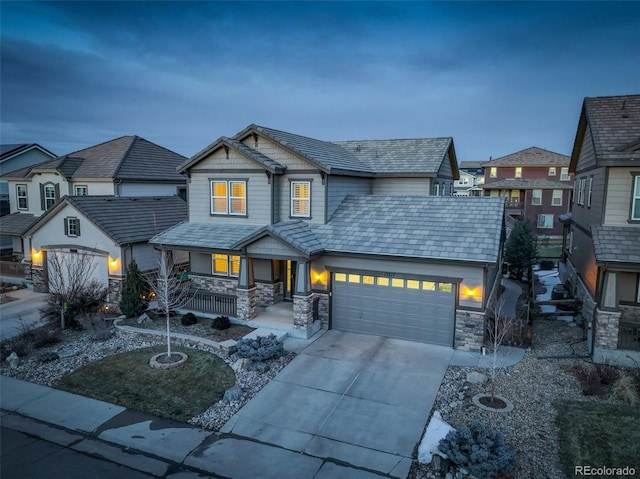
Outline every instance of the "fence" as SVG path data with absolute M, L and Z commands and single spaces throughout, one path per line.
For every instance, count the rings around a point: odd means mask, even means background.
M 190 294 L 191 298 L 189 302 L 185 306 L 186 308 L 204 312 L 224 315 L 229 316 L 237 316 L 237 309 L 236 296 L 199 290 L 191 290 Z
M 619 326 L 618 349 L 622 349 L 640 351 L 640 323 L 620 321 Z

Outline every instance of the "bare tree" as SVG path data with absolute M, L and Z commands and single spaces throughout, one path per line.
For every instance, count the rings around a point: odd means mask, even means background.
M 149 277 L 148 282 L 151 289 L 155 295 L 158 302 L 158 309 L 166 316 L 167 350 L 167 357 L 171 359 L 170 322 L 170 315 L 172 310 L 185 306 L 191 300 L 192 296 L 189 288 L 182 286 L 178 276 L 177 268 L 166 250 L 161 250 L 158 260 L 158 267 L 157 271 Z
M 504 312 L 505 306 L 503 298 L 498 299 L 494 299 L 492 304 L 488 309 L 492 316 L 488 321 L 486 330 L 487 334 L 487 340 L 492 350 L 491 379 L 491 403 L 495 398 L 495 380 L 497 372 L 498 360 L 498 350 L 506 338 L 512 331 L 517 321 L 516 317 L 506 316 Z
M 106 297 L 106 288 L 92 278 L 97 265 L 92 254 L 86 251 L 81 251 L 70 253 L 59 251 L 49 251 L 46 258 L 47 279 L 50 293 L 47 303 L 47 312 L 59 314 L 61 322 L 61 328 L 65 329 L 66 325 L 65 314 L 68 309 L 82 310 L 92 307 L 96 308 L 102 305 Z M 88 302 L 96 304 L 83 304 Z

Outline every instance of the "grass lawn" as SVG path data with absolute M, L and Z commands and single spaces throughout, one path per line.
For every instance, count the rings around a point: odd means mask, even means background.
M 152 369 L 149 365 L 150 358 L 155 354 L 166 352 L 166 346 L 157 346 L 114 355 L 86 366 L 64 377 L 56 386 L 60 389 L 112 403 L 125 407 L 184 422 L 205 410 L 223 397 L 225 391 L 235 384 L 235 376 L 233 370 L 221 359 L 211 353 L 179 347 L 171 350 L 185 353 L 190 357 L 183 366 L 173 369 Z
M 574 466 L 611 467 L 634 467 L 637 475 L 640 472 L 640 409 L 636 406 L 623 406 L 574 401 L 561 401 L 555 404 L 558 411 L 556 422 L 559 428 L 561 463 L 568 477 L 575 477 Z

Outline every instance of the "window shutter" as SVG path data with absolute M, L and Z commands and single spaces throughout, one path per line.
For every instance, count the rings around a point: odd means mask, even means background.
M 79 237 L 81 233 L 80 232 L 80 222 L 78 217 L 75 222 L 76 224 L 76 235 Z
M 59 184 L 55 184 L 54 187 L 55 200 L 56 202 L 59 198 L 60 197 Z
M 46 209 L 45 196 L 44 190 L 44 186 L 41 182 L 39 185 L 40 191 L 41 207 L 42 211 Z
M 64 218 L 64 231 L 66 236 L 70 235 L 69 234 L 69 220 L 68 218 Z

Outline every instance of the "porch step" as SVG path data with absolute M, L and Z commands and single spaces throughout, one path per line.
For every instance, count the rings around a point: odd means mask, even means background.
M 288 335 L 286 331 L 259 327 L 261 328 L 256 329 L 250 333 L 244 336 L 243 339 L 256 339 L 263 336 L 268 336 L 271 334 L 275 335 L 279 341 L 283 341 Z
M 287 302 L 281 302 L 265 307 L 263 312 L 270 314 L 285 316 L 293 318 L 293 303 Z

